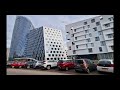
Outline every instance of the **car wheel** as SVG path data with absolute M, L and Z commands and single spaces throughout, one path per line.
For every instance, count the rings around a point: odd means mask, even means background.
M 52 67 L 49 65 L 46 67 L 47 69 L 48 70 Z
M 68 67 L 66 67 L 65 69 L 67 72 L 68 68 Z
M 30 66 L 27 66 L 27 68 L 30 68 Z
M 88 67 L 86 70 L 87 73 L 90 73 L 90 71 Z
M 78 72 L 78 70 L 75 70 L 75 72 Z
M 14 66 L 11 67 L 14 68 Z

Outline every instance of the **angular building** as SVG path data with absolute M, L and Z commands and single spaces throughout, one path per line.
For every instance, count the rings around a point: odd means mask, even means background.
M 113 15 L 101 15 L 103 16 L 99 16 L 92 18 L 80 21 L 66 25 L 66 30 L 67 36 L 66 36 L 68 41 L 67 43 L 68 49 L 67 53 L 69 57 L 76 58 L 87 58 L 95 60 L 98 59 L 104 59 L 113 58 L 113 39 L 114 31 L 113 33 L 114 27 L 113 21 L 114 23 L 113 17 L 114 19 Z
M 21 16 L 17 16 L 16 19 L 13 32 L 12 37 L 11 45 L 10 49 L 10 53 L 9 58 L 19 57 L 24 56 L 24 53 L 26 41 L 26 36 L 28 32 L 32 29 L 34 29 L 34 28 L 30 20 L 29 20 L 25 17 Z
M 36 28 L 36 29 L 29 31 L 31 32 L 27 34 L 27 41 L 26 48 L 24 54 L 27 57 L 34 58 L 38 60 L 58 60 L 67 59 L 67 57 L 64 45 L 62 34 L 61 30 L 57 30 L 57 29 L 50 28 L 43 26 L 39 28 Z

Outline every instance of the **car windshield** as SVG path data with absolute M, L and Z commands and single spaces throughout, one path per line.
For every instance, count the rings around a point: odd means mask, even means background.
M 109 61 L 99 61 L 99 64 L 111 64 L 111 62 Z
M 83 60 L 75 60 L 75 63 L 83 64 Z

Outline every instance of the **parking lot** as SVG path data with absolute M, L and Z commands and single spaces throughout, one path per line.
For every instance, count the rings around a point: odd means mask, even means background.
M 106 75 L 103 73 L 99 73 L 96 71 L 91 72 L 88 74 L 84 72 L 78 72 L 78 73 L 73 70 L 75 69 L 71 69 L 67 71 L 63 70 L 59 70 L 56 68 L 55 68 L 48 70 L 35 69 L 29 68 L 31 69 L 27 69 L 21 68 L 22 69 L 16 68 L 7 68 L 7 75 Z

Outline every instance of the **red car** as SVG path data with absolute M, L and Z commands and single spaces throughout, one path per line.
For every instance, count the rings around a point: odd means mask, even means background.
M 16 61 L 12 63 L 11 66 L 13 68 L 18 68 L 25 67 L 26 63 L 24 62 Z
M 63 69 L 67 70 L 71 68 L 74 68 L 75 64 L 74 64 L 73 60 L 59 60 L 57 64 L 58 68 L 59 68 L 59 70 Z

